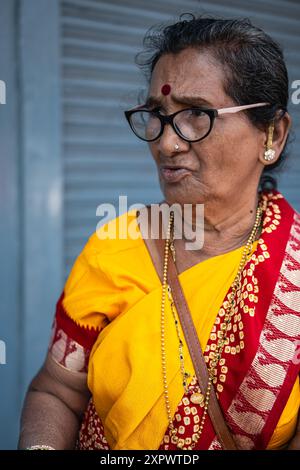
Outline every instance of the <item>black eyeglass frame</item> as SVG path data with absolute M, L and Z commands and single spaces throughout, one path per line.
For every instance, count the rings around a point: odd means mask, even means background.
M 148 109 L 143 108 L 137 109 L 126 111 L 124 113 L 129 124 L 132 130 L 137 137 L 142 140 L 147 142 L 151 142 L 155 141 L 160 138 L 163 133 L 166 124 L 170 124 L 175 133 L 183 140 L 191 143 L 199 141 L 203 139 L 208 136 L 212 129 L 214 120 L 217 116 L 217 110 L 212 109 L 200 108 L 188 108 L 181 110 L 169 115 L 162 115 L 157 111 L 152 111 Z M 210 126 L 208 132 L 204 136 L 199 139 L 194 140 L 190 140 L 183 136 L 180 131 L 176 126 L 174 119 L 176 116 L 184 111 L 190 111 L 188 110 L 199 111 L 203 112 L 209 116 L 210 122 Z M 161 129 L 159 133 L 155 138 L 151 139 L 147 139 L 142 137 L 137 134 L 131 122 L 131 116 L 138 112 L 146 112 L 153 115 L 159 119 L 161 124 Z
M 157 111 L 148 109 L 143 105 L 124 112 L 126 118 L 132 130 L 137 137 L 142 140 L 148 142 L 153 142 L 160 138 L 163 133 L 166 124 L 170 124 L 175 133 L 183 140 L 190 143 L 198 142 L 202 140 L 207 137 L 210 133 L 213 127 L 214 122 L 216 117 L 223 114 L 230 113 L 234 113 L 248 109 L 258 107 L 270 105 L 270 103 L 262 102 L 264 103 L 258 103 L 217 109 L 209 108 L 198 107 L 186 108 L 169 115 L 162 115 Z M 206 134 L 199 139 L 191 140 L 182 135 L 180 131 L 176 126 L 174 122 L 174 118 L 179 114 L 185 111 L 199 111 L 203 112 L 209 116 L 210 122 L 210 126 Z M 131 116 L 138 112 L 146 112 L 153 115 L 159 119 L 161 124 L 161 129 L 159 133 L 155 138 L 151 139 L 146 139 L 138 135 L 135 130 L 131 122 Z

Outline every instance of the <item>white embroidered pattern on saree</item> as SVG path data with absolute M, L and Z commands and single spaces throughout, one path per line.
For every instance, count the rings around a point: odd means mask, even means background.
M 232 431 L 235 441 L 240 449 L 250 450 L 255 448 L 257 440 L 266 424 L 269 413 L 276 403 L 282 387 L 291 369 L 295 369 L 295 359 L 300 338 L 300 214 L 295 214 L 294 219 L 281 268 L 260 338 L 259 347 L 247 374 L 242 383 L 226 414 L 226 419 Z M 222 448 L 216 437 L 208 449 L 215 450 Z
M 74 372 L 87 372 L 88 362 L 89 355 L 90 351 L 82 346 L 77 342 L 68 336 L 63 329 L 57 327 L 57 323 L 55 320 L 52 329 L 52 337 L 50 341 L 49 350 L 51 353 L 53 359 L 63 367 Z

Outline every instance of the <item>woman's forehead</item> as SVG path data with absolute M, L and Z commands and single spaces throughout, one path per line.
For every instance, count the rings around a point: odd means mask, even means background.
M 178 54 L 169 54 L 161 57 L 155 66 L 151 78 L 149 90 L 149 96 L 159 99 L 170 99 L 181 96 L 201 96 L 209 102 L 215 102 L 216 97 L 226 96 L 223 85 L 224 75 L 221 65 L 217 64 L 215 60 L 212 60 L 210 54 L 206 53 L 202 53 L 194 50 L 185 50 Z
M 150 83 L 150 90 L 156 94 L 160 94 L 166 96 L 172 93 L 172 91 L 178 93 L 182 91 L 185 95 L 198 89 L 215 89 L 219 92 L 223 92 L 223 87 L 224 73 L 221 65 L 216 62 L 208 52 L 200 52 L 193 49 L 187 49 L 177 54 L 168 54 L 161 57 L 155 66 L 153 71 Z

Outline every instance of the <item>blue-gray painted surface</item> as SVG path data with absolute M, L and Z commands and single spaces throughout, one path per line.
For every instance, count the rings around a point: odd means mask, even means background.
M 0 105 L 0 242 L 0 340 L 5 343 L 5 365 L 0 359 L 0 448 L 7 448 L 15 446 L 14 439 L 17 433 L 20 402 L 20 371 L 22 366 L 21 333 L 20 325 L 21 283 L 20 230 L 20 197 L 19 150 L 18 146 L 19 126 L 18 118 L 19 108 L 15 54 L 17 41 L 15 20 L 16 8 L 16 2 L 11 0 L 2 0 L 0 18 L 0 79 L 6 83 L 6 105 Z
M 0 177 L 1 211 L 1 262 L 0 266 L 1 308 L 0 339 L 6 342 L 6 365 L 0 365 L 1 380 L 0 389 L 0 448 L 16 447 L 16 442 L 21 402 L 27 385 L 40 366 L 46 353 L 55 303 L 62 285 L 62 171 L 60 149 L 61 142 L 60 101 L 60 76 L 59 59 L 60 55 L 59 6 L 57 0 L 28 0 L 19 2 L 1 0 L 0 29 L 1 64 L 0 79 L 5 79 L 7 90 L 6 105 L 0 105 L 1 165 Z
M 21 114 L 22 131 L 21 142 L 23 190 L 22 207 L 23 216 L 22 235 L 22 249 L 24 253 L 22 275 L 22 282 L 24 294 L 22 307 L 23 337 L 23 378 L 22 383 L 26 385 L 41 365 L 41 358 L 46 354 L 54 308 L 62 283 L 62 183 L 63 179 L 61 159 L 60 78 L 60 32 L 59 3 L 55 0 L 27 0 L 21 2 L 20 17 L 20 90 L 22 107 Z

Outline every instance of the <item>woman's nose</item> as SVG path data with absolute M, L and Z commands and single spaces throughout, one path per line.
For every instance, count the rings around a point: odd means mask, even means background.
M 190 144 L 178 136 L 170 124 L 166 124 L 163 133 L 159 139 L 158 146 L 160 153 L 166 156 L 171 156 L 188 150 Z

